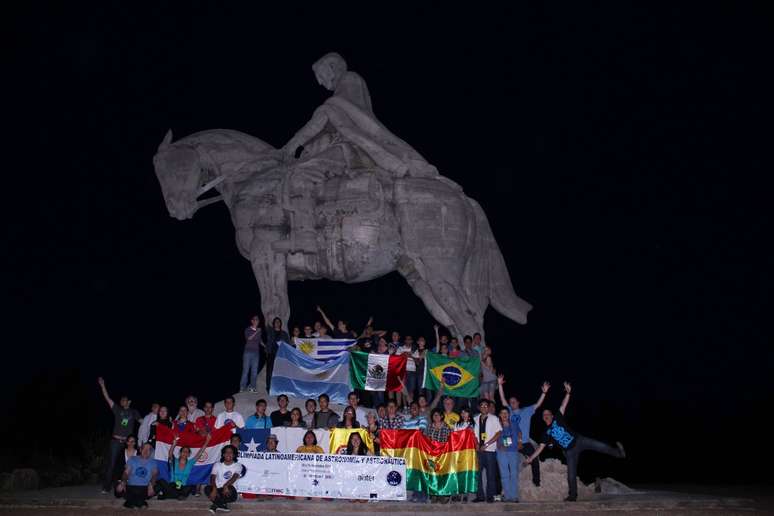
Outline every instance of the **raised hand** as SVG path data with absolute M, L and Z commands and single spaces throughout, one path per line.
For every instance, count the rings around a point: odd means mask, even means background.
M 547 393 L 550 388 L 550 383 L 546 381 L 542 384 L 541 389 L 541 391 L 545 394 Z
M 507 382 L 506 381 L 504 377 L 504 374 L 499 374 L 498 376 L 497 374 L 497 379 L 498 385 L 502 385 Z M 545 390 L 544 391 L 545 393 Z
M 370 316 L 367 322 L 366 326 L 371 326 L 373 323 L 373 316 Z
M 564 388 L 567 394 L 570 394 L 572 389 L 571 385 L 569 382 L 565 381 L 564 384 Z
M 105 383 L 104 379 L 102 377 L 98 377 L 97 380 L 99 386 L 104 387 Z
M 320 306 L 318 304 L 316 307 L 316 311 L 320 313 L 322 313 L 322 310 Z
M 434 324 L 433 327 L 436 333 L 437 333 L 439 329 L 439 325 L 438 324 Z

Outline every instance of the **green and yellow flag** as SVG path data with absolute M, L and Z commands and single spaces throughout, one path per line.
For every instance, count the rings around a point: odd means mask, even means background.
M 430 389 L 436 391 L 440 389 L 440 381 L 442 377 L 445 384 L 445 392 L 452 396 L 465 398 L 478 397 L 479 393 L 480 360 L 479 356 L 469 357 L 459 357 L 453 358 L 435 353 L 429 352 L 426 355 L 423 388 Z
M 473 431 L 469 429 L 452 432 L 447 443 L 441 443 L 431 440 L 418 430 L 394 430 L 382 429 L 380 433 L 381 451 L 382 455 L 405 458 L 406 464 L 406 490 L 423 492 L 435 496 L 444 496 L 477 492 L 478 484 L 478 470 L 476 450 L 477 443 Z

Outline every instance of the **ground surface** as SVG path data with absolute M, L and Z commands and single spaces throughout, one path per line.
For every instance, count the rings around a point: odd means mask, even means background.
M 304 501 L 277 499 L 262 501 L 242 501 L 232 504 L 233 513 L 284 513 L 292 515 L 314 515 L 335 513 L 339 515 L 361 515 L 365 512 L 389 514 L 393 516 L 409 515 L 419 513 L 490 513 L 501 512 L 571 514 L 625 514 L 631 516 L 650 514 L 678 514 L 693 515 L 710 514 L 727 515 L 774 514 L 774 496 L 763 489 L 742 489 L 700 488 L 685 486 L 681 492 L 668 491 L 661 488 L 646 488 L 632 495 L 600 495 L 592 500 L 572 503 L 549 502 L 509 504 L 504 503 L 439 505 L 435 504 L 412 504 L 401 502 L 357 503 L 345 501 Z M 125 514 L 133 512 L 121 507 L 121 502 L 112 496 L 101 495 L 94 485 L 0 494 L 0 514 L 78 516 Z M 207 514 L 208 502 L 202 498 L 191 498 L 185 501 L 150 501 L 150 508 L 139 512 L 143 514 Z

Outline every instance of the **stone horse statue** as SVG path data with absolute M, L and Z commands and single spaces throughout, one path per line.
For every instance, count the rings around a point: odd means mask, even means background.
M 505 263 L 481 206 L 466 196 L 458 185 L 441 175 L 406 144 L 386 130 L 374 119 L 364 81 L 353 72 L 348 72 L 339 55 L 330 54 L 314 65 L 320 83 L 334 91 L 333 101 L 316 110 L 315 117 L 327 117 L 323 122 L 314 119 L 283 148 L 278 150 L 255 137 L 236 131 L 222 129 L 199 132 L 174 142 L 168 131 L 153 160 L 169 214 L 179 220 L 190 219 L 200 207 L 223 200 L 230 212 L 240 253 L 251 262 L 261 295 L 261 309 L 267 321 L 277 316 L 287 325 L 290 315 L 287 281 L 325 278 L 350 283 L 367 281 L 397 270 L 407 281 L 435 319 L 457 336 L 483 331 L 484 313 L 489 304 L 508 318 L 524 325 L 531 305 L 516 295 Z M 357 128 L 357 117 L 366 121 L 367 133 Z M 325 129 L 310 132 L 310 127 Z

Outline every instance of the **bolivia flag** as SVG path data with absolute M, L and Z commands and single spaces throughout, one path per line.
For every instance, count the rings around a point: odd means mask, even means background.
M 479 356 L 471 357 L 460 357 L 452 358 L 432 352 L 426 352 L 424 380 L 422 387 L 436 391 L 440 390 L 440 380 L 442 376 L 445 383 L 445 390 L 450 396 L 468 398 L 478 397 L 479 393 L 480 360 Z
M 199 460 L 193 467 L 186 485 L 208 484 L 211 470 L 214 463 L 220 460 L 222 447 L 229 444 L 232 433 L 231 428 L 227 426 L 214 430 L 211 434 L 211 439 L 205 452 Z M 157 440 L 154 457 L 159 473 L 159 479 L 169 480 L 168 454 L 175 435 L 174 431 L 163 425 L 157 425 Z M 178 458 L 181 447 L 187 446 L 191 448 L 191 459 L 193 459 L 205 441 L 204 437 L 194 432 L 184 432 L 179 434 L 180 438 L 174 454 Z
M 406 490 L 422 492 L 435 496 L 445 496 L 466 493 L 476 493 L 478 486 L 478 470 L 476 448 L 477 443 L 473 431 L 469 429 L 452 432 L 448 442 L 442 443 L 430 440 L 420 430 L 390 430 L 384 429 L 380 431 L 381 455 L 404 458 L 406 462 Z
M 399 392 L 401 388 L 400 380 L 405 378 L 407 358 L 403 356 L 375 354 L 358 351 L 350 351 L 350 383 L 353 389 L 358 389 L 370 391 L 380 391 Z

